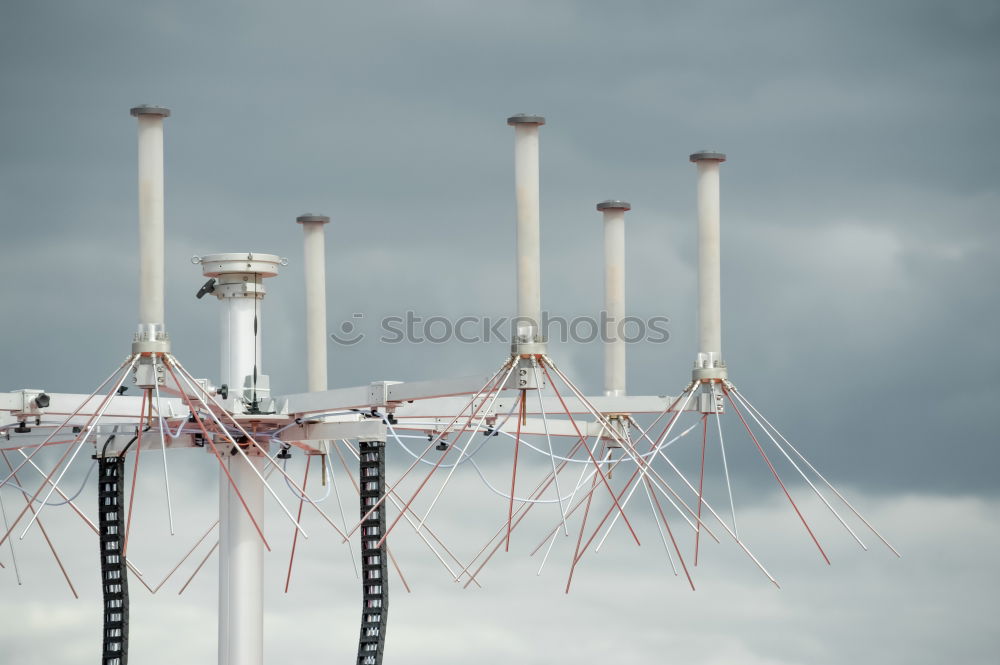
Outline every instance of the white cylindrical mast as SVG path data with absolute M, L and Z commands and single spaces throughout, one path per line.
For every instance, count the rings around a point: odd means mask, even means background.
M 541 334 L 540 256 L 539 197 L 539 127 L 545 123 L 544 117 L 538 115 L 518 114 L 507 119 L 508 124 L 515 128 L 515 184 L 517 219 L 517 343 L 540 343 L 544 341 Z
M 330 221 L 328 216 L 305 214 L 295 220 L 302 225 L 304 236 L 304 261 L 305 283 L 306 327 L 307 386 L 308 391 L 322 391 L 328 388 L 326 299 L 325 256 L 325 238 L 324 227 Z
M 219 470 L 219 503 L 220 531 L 218 657 L 219 665 L 263 665 L 263 543 L 246 511 L 253 514 L 259 525 L 264 526 L 264 486 L 257 472 L 263 471 L 267 461 L 255 447 L 248 447 L 244 450 L 257 471 L 240 455 L 226 454 L 224 461 L 246 504 L 245 508 L 231 485 L 225 471 Z M 216 279 L 213 292 L 223 305 L 221 321 L 221 382 L 230 387 L 225 407 L 236 414 L 253 413 L 269 395 L 268 379 L 261 371 L 261 306 L 265 293 L 263 279 L 277 275 L 282 259 L 274 255 L 229 253 L 199 257 L 204 276 Z M 267 442 L 258 442 L 267 450 Z
M 605 295 L 604 306 L 605 315 L 604 330 L 604 395 L 609 396 L 624 396 L 626 392 L 626 347 L 621 335 L 625 313 L 625 233 L 624 216 L 626 211 L 630 210 L 630 204 L 620 200 L 606 200 L 597 204 L 596 208 L 603 213 L 604 227 L 604 257 L 605 261 L 604 290 Z
M 697 367 L 724 370 L 725 365 L 722 358 L 721 333 L 720 193 L 719 178 L 720 164 L 726 160 L 725 154 L 712 151 L 703 151 L 690 155 L 689 160 L 697 164 L 698 174 L 697 191 L 698 231 L 699 349 Z
M 169 109 L 156 106 L 142 105 L 131 109 L 130 113 L 138 119 L 138 184 L 139 206 L 139 259 L 140 263 L 139 296 L 139 331 L 162 330 L 165 322 L 164 307 L 164 177 L 163 154 L 163 120 L 170 115 Z

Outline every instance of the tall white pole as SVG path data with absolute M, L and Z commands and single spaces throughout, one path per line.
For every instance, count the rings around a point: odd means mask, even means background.
M 545 123 L 544 116 L 519 114 L 508 118 L 507 123 L 515 128 L 515 184 L 517 219 L 517 313 L 518 319 L 517 343 L 541 343 L 540 249 L 539 210 L 539 127 Z
M 227 469 L 246 503 L 245 509 L 225 472 L 220 469 L 219 482 L 220 543 L 219 586 L 218 661 L 220 665 L 263 665 L 263 546 L 260 536 L 247 514 L 247 509 L 262 527 L 264 523 L 264 486 L 258 474 L 241 455 L 232 455 L 224 446 Z M 229 396 L 224 403 L 235 414 L 252 412 L 269 392 L 267 378 L 261 371 L 261 306 L 265 293 L 263 279 L 277 275 L 281 259 L 275 255 L 231 253 L 204 256 L 199 259 L 205 276 L 215 278 L 214 293 L 222 303 L 221 326 L 221 364 L 220 381 L 229 386 Z M 255 449 L 248 446 L 245 452 L 259 473 L 263 471 L 267 460 Z M 267 442 L 259 442 L 266 450 Z
M 304 262 L 305 284 L 306 325 L 307 388 L 310 392 L 326 390 L 328 386 L 326 297 L 325 256 L 325 238 L 324 227 L 330 221 L 328 216 L 306 214 L 297 217 L 296 221 L 303 226 L 304 238 Z
M 139 205 L 139 258 L 140 264 L 139 295 L 139 317 L 140 331 L 145 325 L 161 331 L 165 322 L 164 307 L 164 186 L 163 147 L 163 119 L 171 114 L 168 108 L 143 105 L 131 109 L 130 113 L 138 119 L 138 183 Z
M 720 187 L 719 182 L 720 165 L 727 157 L 720 152 L 704 151 L 690 155 L 689 160 L 697 164 L 698 256 L 699 318 L 699 353 L 697 365 L 706 369 L 724 371 L 725 365 L 722 358 L 721 329 Z M 704 378 L 726 378 L 723 376 L 705 376 Z
M 135 376 L 137 387 L 149 390 L 161 381 L 162 373 L 157 373 L 159 355 L 169 352 L 169 341 L 165 329 L 164 296 L 165 277 L 164 268 L 164 195 L 163 120 L 170 115 L 169 109 L 157 106 L 143 105 L 131 108 L 130 112 L 138 121 L 139 281 L 139 306 L 138 327 L 132 343 L 132 353 L 142 355 Z
M 226 525 L 220 520 L 220 527 L 226 534 L 225 542 L 220 541 L 220 547 L 225 546 L 225 555 L 220 558 L 220 575 L 224 568 L 228 576 L 226 605 L 227 609 L 226 634 L 221 633 L 222 627 L 220 620 L 220 665 L 263 665 L 263 546 L 260 536 L 249 519 L 236 492 L 232 490 L 223 474 L 219 482 L 225 482 L 228 505 Z M 266 461 L 260 453 L 252 454 L 248 451 L 249 458 L 257 468 L 256 472 L 240 455 L 230 455 L 226 461 L 233 480 L 239 488 L 248 509 L 263 528 L 264 518 L 264 487 L 257 473 L 264 471 Z M 224 567 L 221 562 L 222 557 L 229 560 Z
M 606 200 L 597 204 L 596 208 L 603 213 L 604 233 L 604 260 L 605 265 L 604 284 L 605 301 L 604 308 L 606 318 L 604 324 L 604 395 L 609 396 L 624 396 L 626 392 L 626 346 L 621 334 L 625 313 L 625 232 L 624 215 L 631 207 L 629 203 L 619 200 Z

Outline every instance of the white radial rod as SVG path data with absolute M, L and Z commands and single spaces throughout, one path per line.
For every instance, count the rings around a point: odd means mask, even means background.
M 143 105 L 131 109 L 130 113 L 138 119 L 138 187 L 139 209 L 139 327 L 150 326 L 155 330 L 158 325 L 161 329 L 165 322 L 164 305 L 164 178 L 163 155 L 163 119 L 170 115 L 170 110 L 162 107 Z
M 518 114 L 507 119 L 508 124 L 515 128 L 515 184 L 517 227 L 516 239 L 517 259 L 517 334 L 519 342 L 534 342 L 540 335 L 541 309 L 540 281 L 539 142 L 539 127 L 545 123 L 544 117 L 538 115 Z
M 324 227 L 329 221 L 329 217 L 321 215 L 305 214 L 296 218 L 297 223 L 301 224 L 304 232 L 304 261 L 305 283 L 306 329 L 307 387 L 309 391 L 324 391 L 328 388 L 327 365 L 327 324 L 326 313 L 325 236 Z
M 625 233 L 624 216 L 626 211 L 630 210 L 630 204 L 620 200 L 606 200 L 597 204 L 596 208 L 603 213 L 604 231 L 604 309 L 605 313 L 604 328 L 604 396 L 624 396 L 626 392 L 626 345 L 621 336 L 625 312 Z
M 699 343 L 699 352 L 706 355 L 702 358 L 713 366 L 715 361 L 721 362 L 721 300 L 720 227 L 720 193 L 719 178 L 720 164 L 727 159 L 721 152 L 703 151 L 690 155 L 690 161 L 697 164 L 698 173 L 697 188 L 698 234 Z

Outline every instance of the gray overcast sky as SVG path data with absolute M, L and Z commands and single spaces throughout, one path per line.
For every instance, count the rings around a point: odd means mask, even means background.
M 218 251 L 271 251 L 291 260 L 265 301 L 265 367 L 277 392 L 303 391 L 301 236 L 294 217 L 306 210 L 328 214 L 328 291 L 331 328 L 361 312 L 370 337 L 356 347 L 330 347 L 331 385 L 484 373 L 501 362 L 505 345 L 381 345 L 376 321 L 411 308 L 420 315 L 509 314 L 514 306 L 512 140 L 505 116 L 526 110 L 548 117 L 542 132 L 543 305 L 555 315 L 576 316 L 596 313 L 601 302 L 599 199 L 628 199 L 628 309 L 638 316 L 670 316 L 671 341 L 630 347 L 630 393 L 677 393 L 686 382 L 694 350 L 694 170 L 686 155 L 707 146 L 729 153 L 723 172 L 724 344 L 733 379 L 809 451 L 822 469 L 854 491 L 906 549 L 903 562 L 846 550 L 847 567 L 817 568 L 804 547 L 785 563 L 790 579 L 778 597 L 721 564 L 689 606 L 676 603 L 679 584 L 628 591 L 648 580 L 629 566 L 663 565 L 648 550 L 640 562 L 620 546 L 618 563 L 588 568 L 586 586 L 568 600 L 512 564 L 495 572 L 486 591 L 457 596 L 430 566 L 418 594 L 395 599 L 388 658 L 418 662 L 583 660 L 620 647 L 611 637 L 632 626 L 623 616 L 657 601 L 663 609 L 625 651 L 641 661 L 776 663 L 908 662 L 994 663 L 997 641 L 978 630 L 975 611 L 1000 589 L 985 552 L 999 532 L 996 437 L 999 227 L 1000 2 L 977 2 L 458 2 L 62 2 L 9 0 L 0 6 L 0 217 L 3 282 L 0 387 L 88 392 L 126 353 L 135 321 L 135 127 L 127 109 L 142 102 L 167 105 L 168 324 L 176 351 L 197 376 L 213 376 L 217 366 L 216 305 L 192 297 L 202 280 L 188 257 Z M 94 655 L 96 591 L 73 603 L 47 578 L 3 594 L 0 644 L 20 662 L 81 662 Z M 200 605 L 152 597 L 136 615 L 135 662 L 158 663 L 170 650 L 151 625 L 201 626 L 187 657 L 207 663 L 214 637 L 211 584 L 206 576 Z M 356 621 L 353 579 L 336 557 L 344 597 L 308 596 L 297 606 L 275 601 L 268 641 L 274 659 L 293 637 L 277 626 L 319 626 L 336 614 L 338 649 L 348 659 Z M 556 344 L 553 353 L 589 393 L 600 389 L 600 346 Z M 448 653 L 432 652 L 444 624 L 468 612 L 470 625 Z M 762 525 L 773 498 L 764 477 L 746 491 Z M 293 636 L 302 658 L 325 652 L 307 636 Z M 79 577 L 94 576 L 94 561 L 74 552 Z M 326 556 L 316 544 L 302 566 L 321 569 Z M 567 640 L 553 655 L 545 637 L 562 630 Z M 70 636 L 63 645 L 48 644 L 53 625 Z M 23 608 L 60 620 L 23 622 Z M 794 640 L 774 625 L 794 626 Z

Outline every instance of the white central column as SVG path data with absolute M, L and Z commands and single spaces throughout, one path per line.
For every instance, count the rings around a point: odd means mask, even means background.
M 306 214 L 297 217 L 296 222 L 302 225 L 304 236 L 304 261 L 305 283 L 306 329 L 307 387 L 309 391 L 324 391 L 328 388 L 327 367 L 327 341 L 325 255 L 325 238 L 324 227 L 330 221 L 328 216 Z
M 625 316 L 625 231 L 624 216 L 626 211 L 630 210 L 630 204 L 620 200 L 606 200 L 597 204 L 596 208 L 603 213 L 605 273 L 604 279 L 606 319 L 604 333 L 604 395 L 609 396 L 624 396 L 626 392 L 626 345 L 620 334 Z
M 239 495 L 232 487 L 225 471 L 220 470 L 219 503 L 220 530 L 218 660 L 220 665 L 263 665 L 263 542 L 246 511 L 250 510 L 260 527 L 264 528 L 264 488 L 259 476 L 240 454 L 230 454 L 231 444 L 220 446 L 229 473 L 239 490 Z M 220 382 L 228 385 L 229 393 L 224 402 L 227 408 L 236 415 L 252 412 L 269 396 L 268 380 L 261 370 L 261 306 L 265 293 L 262 279 L 275 276 L 282 261 L 277 255 L 245 254 L 217 254 L 200 257 L 204 276 L 215 278 L 214 294 L 221 302 L 221 363 Z M 267 460 L 254 449 L 249 447 L 244 450 L 258 470 L 262 472 Z M 240 499 L 240 493 L 246 503 L 246 509 Z
M 697 164 L 698 256 L 699 322 L 699 356 L 697 365 L 703 368 L 719 368 L 724 373 L 724 365 L 721 349 L 721 284 L 720 193 L 719 179 L 720 165 L 727 158 L 723 153 L 704 151 L 690 155 L 689 160 Z
M 142 355 L 136 377 L 138 388 L 151 389 L 156 382 L 158 359 L 161 354 L 169 352 L 169 342 L 165 329 L 164 294 L 165 277 L 164 264 L 164 119 L 170 115 L 170 110 L 161 106 L 143 105 L 131 108 L 130 114 L 138 119 L 138 203 L 139 311 L 137 331 L 133 339 L 132 352 Z
M 518 319 L 517 342 L 541 342 L 541 329 L 540 263 L 539 186 L 539 127 L 545 123 L 544 116 L 520 114 L 508 118 L 507 123 L 515 128 L 515 185 L 517 220 L 517 312 Z
M 130 113 L 138 119 L 138 183 L 139 205 L 139 263 L 140 267 L 139 320 L 140 326 L 162 327 L 164 323 L 164 203 L 163 120 L 171 114 L 168 108 L 144 105 L 132 108 Z
M 226 635 L 221 634 L 222 623 L 220 618 L 219 665 L 263 665 L 263 560 L 264 548 L 260 537 L 247 515 L 238 495 L 228 485 L 228 479 L 222 477 L 220 481 L 226 481 L 227 525 L 220 520 L 220 529 L 226 530 L 225 553 L 228 562 L 225 568 L 228 578 L 226 587 L 227 601 Z M 264 522 L 264 488 L 260 479 L 243 457 L 237 454 L 228 457 L 229 470 L 249 509 L 263 529 Z M 263 472 L 265 461 L 264 456 L 251 454 L 248 449 L 248 455 L 259 471 Z M 220 574 L 224 568 L 220 561 Z

